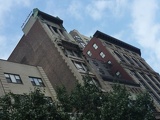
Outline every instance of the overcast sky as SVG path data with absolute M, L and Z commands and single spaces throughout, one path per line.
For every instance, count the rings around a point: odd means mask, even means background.
M 13 50 L 23 34 L 21 27 L 24 22 L 29 14 L 33 9 L 33 8 L 37 8 L 41 10 L 54 16 L 60 17 L 64 21 L 63 25 L 69 33 L 70 30 L 77 29 L 81 33 L 87 36 L 92 36 L 97 29 L 109 35 L 117 38 L 141 49 L 142 56 L 147 62 L 155 71 L 160 73 L 160 11 L 160 0 L 0 0 L 0 59 L 7 59 L 10 54 Z

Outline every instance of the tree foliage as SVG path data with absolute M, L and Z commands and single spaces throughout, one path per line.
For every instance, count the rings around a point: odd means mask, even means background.
M 136 99 L 132 99 L 131 94 L 127 92 L 126 88 L 116 84 L 113 88 L 113 91 L 103 93 L 100 88 L 95 85 L 89 77 L 85 77 L 83 85 L 77 83 L 77 85 L 70 93 L 66 91 L 65 87 L 58 87 L 56 91 L 57 91 L 57 97 L 60 102 L 51 101 L 46 98 L 43 93 L 40 89 L 36 89 L 28 94 L 18 95 L 12 94 L 14 93 L 9 93 L 4 96 L 0 97 L 0 119 L 3 120 L 154 120 L 153 112 L 154 108 L 152 100 L 148 94 L 146 93 L 136 96 Z
M 35 91 L 33 91 L 28 94 L 19 95 L 11 93 L 6 94 L 6 95 L 1 97 L 0 100 L 0 109 L 1 107 L 0 114 L 0 119 L 3 120 L 63 120 L 65 118 L 61 112 L 59 112 L 57 107 L 55 103 L 46 98 L 43 93 L 40 89 L 35 89 Z
M 75 88 L 71 93 L 67 93 L 64 87 L 60 88 L 57 89 L 58 98 L 62 105 L 63 110 L 67 113 L 68 112 L 72 113 L 76 120 L 153 120 L 155 119 L 153 114 L 154 110 L 153 102 L 151 98 L 148 93 L 146 93 L 140 94 L 136 96 L 136 99 L 133 99 L 130 93 L 126 90 L 124 86 L 123 87 L 119 85 L 118 84 L 113 87 L 113 91 L 112 91 L 105 93 L 100 90 L 96 85 L 92 84 L 92 80 L 88 77 L 84 79 L 84 85 L 78 84 Z

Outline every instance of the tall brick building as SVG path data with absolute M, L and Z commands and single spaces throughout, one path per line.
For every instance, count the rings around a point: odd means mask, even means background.
M 63 26 L 63 21 L 57 17 L 54 17 L 47 14 L 37 9 L 34 9 L 32 14 L 27 22 L 24 26 L 23 30 L 24 34 L 16 47 L 8 59 L 8 61 L 18 62 L 20 63 L 38 66 L 41 66 L 44 70 L 48 77 L 51 83 L 54 88 L 57 86 L 61 85 L 65 85 L 68 90 L 72 89 L 77 81 L 80 83 L 83 83 L 83 76 L 87 75 L 89 74 L 93 79 L 93 80 L 97 81 L 96 77 L 92 72 L 82 54 L 82 50 L 79 46 L 75 41 L 71 35 L 67 33 L 67 32 Z M 102 84 L 100 80 L 100 84 L 101 84 L 103 89 L 110 89 L 108 85 L 103 87 L 103 82 Z

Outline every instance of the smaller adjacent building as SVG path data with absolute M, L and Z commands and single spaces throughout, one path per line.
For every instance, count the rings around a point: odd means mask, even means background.
M 43 67 L 27 65 L 11 62 L 6 61 L 4 60 L 0 60 L 0 96 L 4 95 L 7 93 L 11 92 L 15 94 L 18 94 L 29 93 L 29 92 L 34 90 L 36 86 L 37 87 L 40 88 L 44 93 L 46 97 L 51 97 L 52 99 L 56 99 L 56 95 L 55 91 L 52 86 L 48 79 L 48 78 L 42 68 Z
M 69 33 L 74 39 L 78 45 L 82 48 L 83 48 L 87 45 L 91 38 L 88 37 L 81 34 L 76 30 L 75 29 L 69 32 Z

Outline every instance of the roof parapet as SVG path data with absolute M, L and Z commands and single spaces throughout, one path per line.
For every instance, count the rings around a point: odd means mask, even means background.
M 108 35 L 97 30 L 93 36 L 97 38 L 99 38 L 103 40 L 117 45 L 121 47 L 125 48 L 134 52 L 140 55 L 141 57 L 141 53 L 140 49 L 131 45 L 117 39 Z
M 41 11 L 37 8 L 35 8 L 34 7 L 32 16 L 35 17 L 42 17 L 42 18 L 55 23 L 61 25 L 59 24 L 63 24 L 63 19 L 62 21 L 59 17 L 55 17 L 53 16 L 48 14 Z
M 43 21 L 44 20 L 49 21 L 53 23 L 57 24 L 63 27 L 62 23 L 63 25 L 63 20 L 60 19 L 60 18 L 52 16 L 41 11 L 37 8 L 34 8 L 32 12 L 30 13 L 25 21 L 21 27 L 25 35 L 27 35 L 27 34 L 37 19 L 38 18 Z

